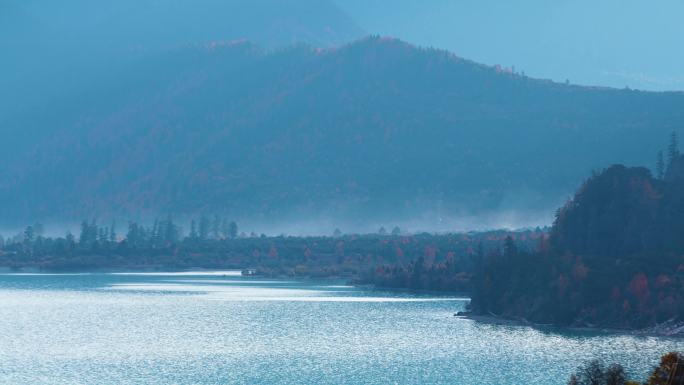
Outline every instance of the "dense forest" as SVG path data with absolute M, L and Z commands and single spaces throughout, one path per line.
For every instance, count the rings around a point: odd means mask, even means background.
M 559 210 L 547 241 L 535 252 L 522 251 L 509 238 L 503 253 L 488 253 L 478 264 L 471 306 L 475 312 L 529 320 L 533 322 L 585 326 L 642 327 L 669 322 L 681 322 L 684 314 L 684 178 L 678 174 L 679 166 L 684 160 L 677 147 L 677 137 L 673 134 L 667 162 L 659 162 L 655 177 L 645 168 L 616 165 L 594 175 L 585 182 L 572 199 Z
M 219 269 L 253 269 L 257 274 L 272 276 L 328 277 L 347 277 L 355 280 L 377 266 L 392 265 L 412 265 L 417 261 L 426 266 L 445 267 L 456 273 L 456 284 L 444 287 L 455 291 L 468 289 L 474 267 L 473 260 L 478 251 L 498 249 L 505 238 L 511 235 L 533 248 L 532 242 L 544 232 L 540 229 L 516 232 L 498 231 L 456 234 L 405 234 L 397 227 L 389 231 L 382 228 L 375 234 L 343 234 L 338 230 L 329 236 L 308 237 L 274 236 L 240 233 L 237 223 L 218 216 L 210 217 L 204 216 L 190 222 L 187 234 L 170 216 L 147 226 L 134 222 L 129 223 L 125 232 L 119 235 L 115 224 L 99 225 L 93 221 L 82 221 L 80 233 L 76 236 L 68 232 L 64 237 L 43 237 L 43 226 L 39 224 L 28 226 L 22 233 L 5 239 L 0 236 L 0 267 L 15 269 L 37 269 L 45 271 L 67 270 L 74 271 L 101 269 L 183 269 L 196 268 Z
M 471 260 L 474 269 L 465 273 L 448 259 L 443 263 L 434 263 L 422 257 L 406 264 L 378 266 L 360 277 L 360 281 L 381 286 L 439 290 L 468 287 L 472 295 L 471 310 L 477 314 L 492 315 L 545 324 L 630 328 L 660 325 L 678 329 L 684 319 L 684 158 L 679 151 L 677 134 L 673 133 L 665 156 L 661 150 L 656 160 L 655 176 L 646 168 L 617 165 L 593 174 L 567 203 L 557 211 L 555 222 L 548 233 L 530 234 L 509 234 L 502 242 L 502 247 L 486 250 L 479 249 Z M 466 274 L 472 274 L 469 286 L 461 284 Z M 533 237 L 532 242 L 522 237 Z

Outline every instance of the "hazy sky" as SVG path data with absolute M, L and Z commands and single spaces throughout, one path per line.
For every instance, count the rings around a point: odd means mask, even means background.
M 71 62 L 87 59 L 94 53 L 137 42 L 140 48 L 150 48 L 154 44 L 202 43 L 206 40 L 246 37 L 266 47 L 299 40 L 324 45 L 328 41 L 341 42 L 368 33 L 394 36 L 415 44 L 447 49 L 463 57 L 491 65 L 513 66 L 531 76 L 579 84 L 659 90 L 684 90 L 684 1 L 680 0 L 563 0 L 425 0 L 204 0 L 195 2 L 186 0 L 105 1 L 65 0 L 58 2 L 43 0 L 0 0 L 0 47 L 12 50 L 6 67 L 21 72 L 31 67 L 33 77 L 43 72 L 32 68 L 34 62 L 65 55 L 64 49 L 76 45 L 88 49 L 68 52 Z M 348 19 L 334 9 L 334 3 L 349 15 Z
M 647 1 L 643 0 L 576 0 L 570 1 L 536 0 L 503 1 L 499 0 L 336 0 L 367 32 L 396 36 L 413 43 L 448 49 L 463 57 L 490 64 L 499 64 L 525 71 L 527 75 L 581 84 L 661 90 L 684 90 L 684 26 L 684 1 L 678 0 Z

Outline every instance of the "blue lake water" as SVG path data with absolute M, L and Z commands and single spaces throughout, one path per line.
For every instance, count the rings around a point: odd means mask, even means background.
M 600 356 L 626 364 L 630 373 L 645 374 L 665 351 L 684 350 L 684 340 L 614 334 L 543 331 L 525 327 L 484 324 L 452 316 L 466 305 L 468 299 L 431 295 L 421 295 L 354 288 L 335 281 L 293 281 L 244 278 L 228 272 L 198 273 L 173 274 L 0 275 L 0 384 L 118 384 L 425 384 L 564 384 L 572 370 L 584 360 Z

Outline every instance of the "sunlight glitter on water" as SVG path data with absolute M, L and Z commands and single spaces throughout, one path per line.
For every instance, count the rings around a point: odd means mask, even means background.
M 217 276 L 238 277 L 242 276 L 242 272 L 238 270 L 227 270 L 225 271 L 194 271 L 172 272 L 113 272 L 107 274 L 118 276 Z
M 219 301 L 296 301 L 319 302 L 420 302 L 443 301 L 461 301 L 465 298 L 421 298 L 401 297 L 339 296 L 340 291 L 331 291 L 308 289 L 281 288 L 243 286 L 217 285 L 194 285 L 175 283 L 165 283 L 161 284 L 149 283 L 138 283 L 136 284 L 114 284 L 107 288 L 113 290 L 143 291 L 179 293 L 197 293 L 206 294 L 205 298 Z
M 283 285 L 245 280 L 249 285 L 238 283 L 171 282 L 168 276 L 100 275 L 77 276 L 0 276 L 0 384 L 18 385 L 108 385 L 131 384 L 161 385 L 265 384 L 419 384 L 494 385 L 509 384 L 548 385 L 564 383 L 575 367 L 590 358 L 603 357 L 625 364 L 630 374 L 644 375 L 665 351 L 684 350 L 684 341 L 666 338 L 638 337 L 621 334 L 546 331 L 517 326 L 484 324 L 452 316 L 469 302 L 458 298 L 350 288 L 329 288 L 340 284 L 331 281 L 293 282 Z

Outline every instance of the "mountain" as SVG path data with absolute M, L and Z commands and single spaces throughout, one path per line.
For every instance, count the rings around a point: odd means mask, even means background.
M 57 101 L 109 76 L 113 72 L 130 65 L 143 55 L 192 45 L 247 40 L 267 49 L 275 49 L 302 43 L 318 47 L 331 47 L 347 43 L 363 36 L 363 32 L 349 16 L 329 0 L 128 0 L 106 1 L 78 0 L 3 0 L 0 5 L 0 49 L 3 53 L 3 70 L 0 74 L 0 102 L 8 113 L 16 111 L 31 111 Z
M 413 228 L 455 228 L 459 222 L 497 212 L 543 213 L 546 219 L 590 170 L 617 162 L 640 164 L 650 162 L 671 130 L 684 126 L 684 94 L 646 92 L 574 86 L 537 80 L 496 67 L 477 64 L 444 51 L 419 48 L 397 40 L 371 37 L 343 47 L 323 50 L 301 46 L 268 52 L 249 43 L 207 44 L 142 55 L 87 87 L 37 110 L 0 117 L 4 131 L 23 134 L 6 135 L 0 146 L 3 164 L 0 170 L 0 217 L 7 223 L 38 220 L 73 220 L 83 217 L 144 217 L 169 213 L 177 215 L 220 212 L 242 221 L 269 223 L 298 219 L 345 221 L 350 223 L 411 222 Z

